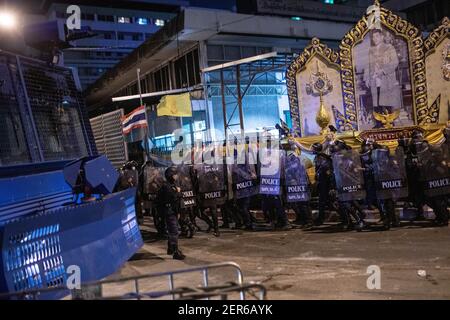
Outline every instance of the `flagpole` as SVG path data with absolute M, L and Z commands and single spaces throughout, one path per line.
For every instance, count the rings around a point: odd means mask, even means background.
M 149 123 L 147 115 L 147 111 L 146 106 L 143 102 L 142 93 L 142 91 L 140 79 L 140 68 L 137 68 L 137 81 L 139 94 L 140 102 L 140 106 L 144 106 L 144 110 L 145 118 L 147 125 L 145 128 L 145 141 L 144 146 L 146 157 L 145 161 L 151 160 L 150 159 L 150 152 L 148 143 L 149 139 L 149 131 L 148 129 Z

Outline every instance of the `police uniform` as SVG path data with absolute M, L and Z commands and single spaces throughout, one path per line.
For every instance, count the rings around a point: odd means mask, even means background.
M 313 144 L 313 150 L 316 155 L 314 159 L 315 173 L 315 179 L 317 183 L 317 188 L 319 199 L 319 207 L 318 205 L 319 214 L 318 218 L 315 222 L 316 225 L 322 225 L 325 219 L 325 212 L 326 208 L 332 206 L 332 200 L 330 195 L 331 191 L 335 189 L 335 183 L 333 173 L 333 167 L 331 157 L 321 151 L 323 148 L 321 144 Z
M 365 141 L 361 147 L 361 163 L 364 170 L 363 172 L 365 189 L 366 189 L 366 203 L 368 206 L 375 205 L 378 209 L 380 213 L 383 224 L 386 229 L 390 229 L 391 225 L 396 226 L 397 224 L 397 220 L 395 214 L 395 205 L 393 199 L 385 199 L 383 200 L 377 199 L 377 196 L 372 155 L 373 157 L 373 150 L 375 149 L 384 148 L 372 141 Z
M 164 215 L 167 227 L 168 235 L 168 248 L 167 253 L 173 256 L 174 259 L 181 260 L 186 258 L 178 247 L 178 215 L 180 208 L 181 195 L 177 187 L 173 177 L 176 175 L 176 168 L 171 167 L 166 170 L 166 182 L 162 186 L 158 193 L 158 205 L 160 212 Z
M 344 201 L 338 200 L 338 206 L 337 211 L 340 216 L 343 223 L 344 228 L 349 229 L 353 228 L 353 224 L 352 217 L 355 221 L 357 231 L 361 231 L 365 226 L 362 214 L 358 204 L 355 200 L 348 201 Z M 332 146 L 331 144 L 330 151 L 332 155 L 338 152 L 345 150 L 350 150 L 352 149 L 342 141 L 336 140 Z M 332 174 L 334 186 L 334 189 L 336 189 L 336 183 L 335 185 L 334 175 Z
M 312 224 L 312 210 L 310 205 L 309 196 L 307 201 L 299 201 L 291 202 L 291 206 L 295 213 L 296 217 L 294 223 L 303 227 L 310 227 Z M 290 140 L 289 144 L 285 145 L 286 151 L 286 160 L 290 157 L 295 156 L 300 162 L 300 146 L 296 144 L 295 140 Z M 307 185 L 307 188 L 310 192 L 311 188 L 311 184 L 305 168 L 305 181 Z M 282 160 L 283 168 L 283 172 L 287 173 L 287 167 L 286 169 L 287 162 Z M 283 185 L 287 186 L 286 175 L 282 176 L 284 177 Z M 286 189 L 285 199 L 287 203 L 288 201 L 287 197 L 289 196 Z M 299 151 L 298 153 L 295 151 Z

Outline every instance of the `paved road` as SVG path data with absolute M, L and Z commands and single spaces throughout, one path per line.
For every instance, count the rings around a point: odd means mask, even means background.
M 386 232 L 379 231 L 351 232 L 339 232 L 332 224 L 310 231 L 295 230 L 283 231 L 248 232 L 229 230 L 223 231 L 220 238 L 215 238 L 212 234 L 198 233 L 194 239 L 180 239 L 182 251 L 189 257 L 184 261 L 175 261 L 165 254 L 166 241 L 156 241 L 148 220 L 142 230 L 146 245 L 124 267 L 116 276 L 126 276 L 157 272 L 227 261 L 234 261 L 241 266 L 246 281 L 259 281 L 268 288 L 268 299 L 450 299 L 450 228 L 434 228 L 427 222 L 412 224 Z M 381 290 L 368 290 L 366 283 L 368 277 L 367 268 L 373 264 L 381 268 Z M 176 286 L 186 285 L 190 286 L 202 283 L 200 274 L 176 279 Z M 166 279 L 147 281 L 142 286 L 143 290 L 165 289 Z M 211 273 L 212 281 L 230 280 L 232 274 L 228 271 Z M 114 286 L 111 292 L 118 293 L 129 288 L 124 286 Z M 418 275 L 418 270 L 424 270 L 426 274 Z

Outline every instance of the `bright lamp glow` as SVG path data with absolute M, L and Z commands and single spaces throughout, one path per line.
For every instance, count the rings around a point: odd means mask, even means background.
M 9 12 L 0 12 L 0 28 L 11 29 L 15 28 L 17 24 L 16 16 L 13 13 Z

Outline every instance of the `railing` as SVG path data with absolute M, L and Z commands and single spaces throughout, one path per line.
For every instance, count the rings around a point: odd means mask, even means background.
M 81 290 L 72 290 L 72 299 L 111 300 L 140 299 L 153 299 L 166 297 L 170 297 L 174 300 L 197 299 L 209 299 L 215 297 L 219 297 L 223 300 L 227 299 L 229 294 L 238 292 L 241 301 L 246 299 L 246 293 L 257 299 L 262 300 L 266 299 L 267 294 L 264 286 L 256 283 L 251 283 L 245 284 L 243 281 L 243 274 L 239 265 L 233 262 L 226 262 L 184 269 L 123 278 L 119 279 L 107 280 L 83 284 Z M 234 269 L 236 278 L 235 281 L 230 281 L 220 285 L 210 286 L 209 275 L 211 269 L 230 268 Z M 175 288 L 174 275 L 197 273 L 201 271 L 203 286 L 199 287 L 183 287 Z M 39 299 L 39 295 L 49 291 L 59 290 L 70 291 L 64 287 L 57 288 L 41 289 L 6 294 L 0 295 L 0 299 L 19 299 L 34 300 Z M 158 291 L 141 292 L 140 287 L 140 281 L 153 278 L 160 278 L 167 277 L 168 281 L 168 290 Z M 105 285 L 112 284 L 124 283 L 131 282 L 134 284 L 134 291 L 119 295 L 113 296 L 103 296 L 101 288 Z M 85 294 L 87 288 L 94 288 L 98 290 L 98 293 L 90 296 Z M 257 294 L 253 294 L 253 290 L 258 290 Z

